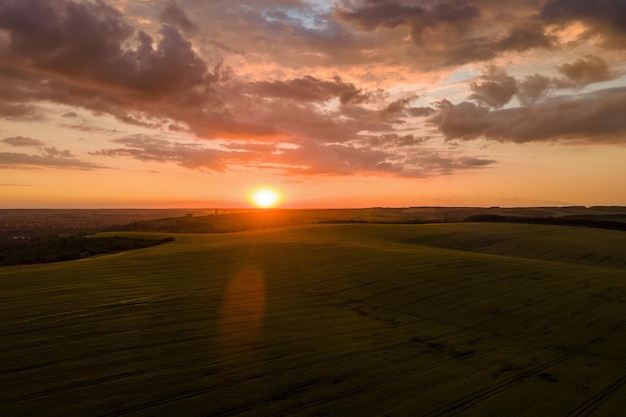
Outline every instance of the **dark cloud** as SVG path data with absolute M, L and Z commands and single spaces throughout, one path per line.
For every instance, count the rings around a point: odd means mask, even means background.
M 416 46 L 427 51 L 443 54 L 446 62 L 474 60 L 474 56 L 461 58 L 462 54 L 468 53 L 472 55 L 480 48 L 475 48 L 470 49 L 460 44 L 462 39 L 470 39 L 470 42 L 475 42 L 475 38 L 468 35 L 474 21 L 479 17 L 480 13 L 478 9 L 466 3 L 450 2 L 440 2 L 433 4 L 430 8 L 423 5 L 405 4 L 394 1 L 386 1 L 367 1 L 361 4 L 354 9 L 340 9 L 337 13 L 338 18 L 370 31 L 382 28 L 393 29 L 401 25 L 406 25 L 411 30 L 411 38 Z
M 239 154 L 235 152 L 231 153 L 196 145 L 186 144 L 181 144 L 165 140 L 153 138 L 141 135 L 136 135 L 115 140 L 112 142 L 124 146 L 121 148 L 101 150 L 92 153 L 93 155 L 108 156 L 120 156 L 133 158 L 141 161 L 156 162 L 172 162 L 182 167 L 190 169 L 205 169 L 214 171 L 223 172 L 226 168 L 226 164 L 224 160 L 230 155 Z M 243 158 L 243 153 L 239 156 Z
M 162 22 L 176 27 L 184 31 L 189 33 L 193 33 L 197 32 L 198 28 L 196 24 L 192 22 L 183 9 L 179 5 L 174 2 L 169 2 L 162 11 L 159 17 L 161 18 Z
M 411 107 L 416 95 L 398 98 L 399 91 L 390 86 L 396 76 L 403 87 L 429 79 L 450 80 L 443 71 L 423 77 L 415 68 L 437 71 L 446 66 L 476 62 L 512 62 L 511 74 L 524 67 L 516 59 L 528 50 L 556 48 L 561 31 L 574 21 L 584 23 L 590 33 L 615 41 L 624 30 L 608 21 L 610 13 L 620 13 L 618 2 L 589 1 L 603 11 L 588 12 L 580 1 L 524 0 L 513 3 L 490 0 L 411 1 L 407 0 L 340 0 L 334 10 L 326 3 L 301 0 L 228 1 L 162 0 L 160 13 L 146 2 L 3 0 L 0 7 L 0 117 L 17 120 L 42 120 L 50 102 L 89 111 L 67 111 L 62 117 L 108 114 L 129 125 L 194 135 L 199 139 L 220 139 L 219 147 L 208 142 L 180 143 L 140 135 L 118 139 L 110 149 L 102 149 L 94 154 L 176 164 L 185 168 L 224 171 L 233 166 L 273 166 L 286 172 L 339 174 L 364 173 L 421 176 L 488 167 L 496 162 L 486 156 L 444 152 L 426 149 L 433 122 L 448 139 L 484 138 L 518 142 L 575 138 L 579 140 L 619 141 L 624 129 L 618 110 L 624 104 L 621 89 L 605 90 L 594 95 L 547 98 L 551 92 L 611 79 L 620 69 L 611 70 L 603 59 L 591 55 L 557 67 L 559 78 L 536 74 L 516 79 L 503 69 L 492 66 L 470 85 L 469 101 L 458 104 L 443 100 L 435 107 Z M 47 149 L 44 154 L 23 156 L 48 160 L 77 160 L 73 155 Z M 86 121 L 65 119 L 71 129 L 112 133 Z M 422 103 L 430 100 L 423 85 L 416 87 Z M 516 95 L 523 107 L 503 110 Z M 124 3 L 126 16 L 112 6 Z M 228 68 L 229 61 L 251 66 Z M 584 53 L 596 53 L 594 44 L 590 43 Z M 210 15 L 210 25 L 197 24 Z
M 22 153 L 0 152 L 0 167 L 5 168 L 50 168 L 67 169 L 90 170 L 108 168 L 94 163 L 78 160 L 69 150 L 59 150 L 54 147 L 49 148 L 45 148 L 40 155 L 34 155 Z
M 566 96 L 547 99 L 528 106 L 508 109 L 491 111 L 485 107 L 478 106 L 473 103 L 465 102 L 455 105 L 446 100 L 440 102 L 438 114 L 431 119 L 448 139 L 471 139 L 479 137 L 501 141 L 508 141 L 520 143 L 535 141 L 575 140 L 593 143 L 624 143 L 626 136 L 626 120 L 623 116 L 623 110 L 626 105 L 626 88 L 613 88 L 578 96 Z
M 356 105 L 366 103 L 369 101 L 377 99 L 375 98 L 381 95 L 381 91 L 371 92 L 364 92 L 360 89 L 354 89 L 343 91 L 340 96 L 340 103 L 343 105 Z
M 131 137 L 116 139 L 114 143 L 123 145 L 122 148 L 96 151 L 94 155 L 109 156 L 122 156 L 134 158 L 143 161 L 172 162 L 189 169 L 204 169 L 221 172 L 226 170 L 230 164 L 234 164 L 253 167 L 262 164 L 266 168 L 274 168 L 285 173 L 316 174 L 352 174 L 358 172 L 368 172 L 383 169 L 387 153 L 380 151 L 343 145 L 307 143 L 303 146 L 278 149 L 270 144 L 228 143 L 224 147 L 233 151 L 213 149 L 194 144 L 180 144 L 165 140 L 136 135 Z
M 378 91 L 363 91 L 352 84 L 344 82 L 338 76 L 326 81 L 310 76 L 304 76 L 300 78 L 278 81 L 236 85 L 237 92 L 230 95 L 237 95 L 239 99 L 230 103 L 232 112 L 240 116 L 240 121 L 247 115 L 252 115 L 255 122 L 265 126 L 273 126 L 276 131 L 276 136 L 267 139 L 286 141 L 300 145 L 310 143 L 344 143 L 355 138 L 360 131 L 365 130 L 375 132 L 392 129 L 388 122 L 380 117 L 380 112 L 375 109 L 386 97 Z
M 392 1 L 367 1 L 364 6 L 354 11 L 345 9 L 339 10 L 338 14 L 346 20 L 355 22 L 363 27 L 371 30 L 381 26 L 393 28 L 403 24 L 411 24 L 414 32 L 417 36 L 417 41 L 421 41 L 421 33 L 428 28 L 437 26 L 444 23 L 461 23 L 473 20 L 479 16 L 479 10 L 472 6 L 463 3 L 441 2 L 435 3 L 432 8 L 426 8 L 419 5 L 407 5 Z
M 540 16 L 545 20 L 549 22 L 567 23 L 571 22 L 580 21 L 584 22 L 588 27 L 591 32 L 601 35 L 604 39 L 606 45 L 620 49 L 626 48 L 626 3 L 622 0 L 547 0 L 540 11 Z
M 549 49 L 556 45 L 556 38 L 546 34 L 544 28 L 539 22 L 528 21 L 518 26 L 513 28 L 502 38 L 496 41 L 494 45 L 494 50 L 498 52 L 510 51 L 523 52 L 530 49 L 539 48 Z
M 2 102 L 7 98 L 0 97 L 0 118 L 11 120 L 38 121 L 43 121 L 45 118 L 42 111 L 36 106 L 29 104 L 18 103 Z
M 425 2 L 419 4 L 397 0 L 371 0 L 352 3 L 344 2 L 344 7 L 338 10 L 336 14 L 337 18 L 367 31 L 386 29 L 393 30 L 401 25 L 409 28 L 414 45 L 418 48 L 425 58 L 439 66 L 455 65 L 489 60 L 505 52 L 523 52 L 530 49 L 541 48 L 552 48 L 556 43 L 556 39 L 547 33 L 542 22 L 537 19 L 533 10 L 526 7 L 528 2 L 519 5 L 520 11 L 511 11 L 505 3 L 475 0 L 471 1 Z
M 361 103 L 367 100 L 367 94 L 356 88 L 353 84 L 343 82 L 340 77 L 335 77 L 331 80 L 321 80 L 312 76 L 306 76 L 300 78 L 282 81 L 274 81 L 270 82 L 266 81 L 252 83 L 249 87 L 252 93 L 265 97 L 269 97 L 289 99 L 300 101 L 326 101 L 332 98 L 340 98 L 341 104 L 357 103 Z
M 590 55 L 579 59 L 571 63 L 566 63 L 557 67 L 559 72 L 567 78 L 565 79 L 560 79 L 556 81 L 557 86 L 564 88 L 572 87 L 575 88 L 582 88 L 590 84 L 610 80 L 614 78 L 606 62 L 600 57 Z
M 329 3 L 314 1 L 231 1 L 215 0 L 210 2 L 186 2 L 196 4 L 196 9 L 208 13 L 213 17 L 210 31 L 215 34 L 215 39 L 208 41 L 223 50 L 247 56 L 251 54 L 272 57 L 273 62 L 279 62 L 285 67 L 300 68 L 342 62 L 363 62 L 359 48 L 366 47 L 365 42 L 353 33 L 350 27 L 333 19 Z M 190 6 L 187 14 L 194 16 Z M 219 43 L 227 47 L 222 48 Z
M 228 143 L 222 145 L 223 148 L 234 150 L 241 150 L 251 152 L 255 152 L 272 153 L 277 149 L 275 144 L 261 143 L 234 142 Z
M 172 126 L 179 130 L 187 128 L 201 138 L 234 138 L 267 137 L 271 140 L 286 136 L 327 141 L 344 141 L 353 137 L 359 129 L 356 125 L 367 114 L 365 110 L 342 110 L 345 121 L 341 121 L 328 112 L 305 103 L 337 98 L 344 108 L 357 106 L 375 98 L 376 92 L 366 92 L 336 77 L 326 81 L 310 76 L 283 81 L 261 82 L 247 84 L 236 78 L 230 69 L 218 65 L 210 69 L 176 28 L 166 25 L 161 28 L 158 40 L 141 31 L 135 31 L 118 11 L 103 2 L 84 3 L 62 0 L 45 5 L 35 0 L 18 1 L 10 0 L 0 5 L 0 26 L 10 34 L 10 49 L 0 60 L 0 90 L 6 90 L 5 100 L 9 100 L 5 113 L 11 111 L 21 118 L 34 117 L 36 108 L 30 107 L 31 102 L 46 101 L 86 108 L 94 112 L 111 114 L 124 123 L 149 128 L 165 128 Z M 165 9 L 170 20 L 178 6 L 171 4 Z M 3 112 L 3 97 L 0 97 L 0 116 Z M 371 122 L 365 121 L 365 127 L 373 127 Z M 270 104 L 266 98 L 276 99 Z
M 143 161 L 173 163 L 185 168 L 223 172 L 233 166 L 255 168 L 272 169 L 280 173 L 302 175 L 332 175 L 379 174 L 412 177 L 425 177 L 438 174 L 448 174 L 456 171 L 481 168 L 491 164 L 492 160 L 464 155 L 447 156 L 427 163 L 424 158 L 436 152 L 422 148 L 431 137 L 418 137 L 411 135 L 386 134 L 379 137 L 374 135 L 355 140 L 350 143 L 321 143 L 310 139 L 302 141 L 298 145 L 280 146 L 270 143 L 230 142 L 220 145 L 221 149 L 208 148 L 200 143 L 182 144 L 167 140 L 138 135 L 117 139 L 112 142 L 123 146 L 110 149 L 105 149 L 92 153 L 99 156 L 128 157 Z
M 96 132 L 110 134 L 118 134 L 121 132 L 116 129 L 109 129 L 97 126 L 94 125 L 86 121 L 82 121 L 81 123 L 74 124 L 70 124 L 64 123 L 59 125 L 62 127 L 67 128 L 74 130 L 85 132 Z
M 456 171 L 460 171 L 485 168 L 496 163 L 496 160 L 480 158 L 460 156 L 443 152 L 428 151 L 416 153 L 409 162 L 415 167 L 404 174 L 407 176 L 415 176 L 446 175 L 451 174 Z
M 273 160 L 287 166 L 284 171 L 291 174 L 314 175 L 323 174 L 334 175 L 371 174 L 421 178 L 437 175 L 446 175 L 456 172 L 484 168 L 496 162 L 494 160 L 448 152 L 442 153 L 423 146 L 432 138 L 410 135 L 386 134 L 387 135 L 365 137 L 351 143 L 341 144 L 317 144 L 309 143 L 296 149 L 285 149 Z
M 401 165 L 394 165 L 386 160 L 392 155 L 384 151 L 346 145 L 329 144 L 327 145 L 310 143 L 305 146 L 295 149 L 285 149 L 282 154 L 277 156 L 277 161 L 292 166 L 286 169 L 286 173 L 293 173 L 311 175 L 318 174 L 349 175 L 366 172 L 390 172 L 402 170 Z
M 509 75 L 502 69 L 491 66 L 481 78 L 483 81 L 480 83 L 472 82 L 470 87 L 473 92 L 469 98 L 491 107 L 499 108 L 507 104 L 518 91 L 517 82 L 515 78 Z
M 252 131 L 256 133 L 272 130 L 236 122 L 211 88 L 218 79 L 219 67 L 210 69 L 176 28 L 166 25 L 160 28 L 160 38 L 156 40 L 144 32 L 135 31 L 120 12 L 101 1 L 80 3 L 67 0 L 59 0 L 51 3 L 34 0 L 8 0 L 0 4 L 0 28 L 9 34 L 10 41 L 8 49 L 0 58 L 0 116 L 11 118 L 33 119 L 41 116 L 32 102 L 47 101 L 86 108 L 96 112 L 111 114 L 123 122 L 148 127 L 158 127 L 172 120 L 181 121 L 200 134 L 213 135 L 224 131 L 236 133 Z
M 429 107 L 410 107 L 405 109 L 405 110 L 409 116 L 416 117 L 421 117 L 428 116 L 434 113 L 435 111 L 433 108 Z
M 11 146 L 20 147 L 40 147 L 46 145 L 42 141 L 26 137 L 20 136 L 15 137 L 11 137 L 3 139 L 2 142 L 7 144 Z
M 439 104 L 438 112 L 430 121 L 438 126 L 439 130 L 445 134 L 446 139 L 465 138 L 472 139 L 484 134 L 488 124 L 487 118 L 489 114 L 489 109 L 483 106 L 479 106 L 473 103 L 467 102 L 462 102 L 456 105 L 446 100 L 442 100 Z
M 382 135 L 369 137 L 362 142 L 369 147 L 394 148 L 401 148 L 422 145 L 432 138 L 425 136 L 421 136 L 417 137 L 412 134 L 407 135 L 389 134 Z
M 184 39 L 176 29 L 170 26 L 162 26 L 161 39 L 157 42 L 145 32 L 135 32 L 120 12 L 103 2 L 76 3 L 72 1 L 61 0 L 51 3 L 34 0 L 6 0 L 0 6 L 0 27 L 10 33 L 9 57 L 29 63 L 36 68 L 128 88 L 152 95 L 168 91 L 177 91 L 201 84 L 209 77 L 206 65 L 193 50 L 190 43 Z M 130 44 L 136 44 L 135 48 L 126 48 Z
M 463 157 L 458 159 L 458 164 L 463 167 L 484 167 L 496 163 L 496 161 L 491 159 L 487 159 L 470 157 Z
M 522 104 L 527 105 L 534 103 L 543 99 L 546 97 L 552 85 L 552 81 L 550 77 L 535 73 L 535 74 L 525 77 L 522 81 L 518 81 L 517 85 L 518 87 L 517 96 Z
M 548 0 L 543 6 L 541 10 L 541 16 L 545 18 L 554 20 L 559 19 L 570 19 L 591 20 L 600 22 L 617 30 L 626 31 L 626 4 L 620 0 Z
M 411 103 L 419 97 L 416 95 L 409 95 L 409 96 L 398 99 L 388 104 L 381 112 L 381 116 L 385 118 L 405 116 L 409 114 L 405 111 Z

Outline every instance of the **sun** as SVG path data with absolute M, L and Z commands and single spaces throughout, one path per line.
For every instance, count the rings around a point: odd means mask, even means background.
M 277 206 L 282 200 L 282 196 L 280 192 L 272 188 L 268 187 L 261 187 L 263 188 L 258 188 L 251 192 L 249 199 L 252 204 L 260 208 L 269 208 Z

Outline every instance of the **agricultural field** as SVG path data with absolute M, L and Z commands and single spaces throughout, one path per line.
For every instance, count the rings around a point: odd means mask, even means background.
M 175 241 L 147 248 L 72 261 L 0 268 L 0 414 L 4 416 L 441 416 L 622 416 L 626 406 L 626 231 L 547 225 L 472 222 L 427 224 L 322 224 L 273 227 L 232 233 L 175 234 Z M 129 231 L 94 235 L 160 240 L 173 234 Z

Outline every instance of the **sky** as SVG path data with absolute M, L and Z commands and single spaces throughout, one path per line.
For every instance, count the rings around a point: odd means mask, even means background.
M 258 186 L 272 186 L 283 193 L 283 207 L 531 206 L 626 205 L 626 2 L 622 0 L 273 0 L 240 1 L 224 0 L 1 0 L 0 5 L 0 208 L 246 207 L 249 191 Z

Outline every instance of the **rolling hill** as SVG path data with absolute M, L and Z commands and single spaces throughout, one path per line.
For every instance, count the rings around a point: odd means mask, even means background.
M 491 223 L 449 223 L 420 225 L 347 224 L 304 225 L 222 234 L 181 234 L 165 245 L 74 261 L 0 268 L 0 414 L 10 416 L 127 415 L 294 416 L 549 416 L 618 415 L 626 406 L 626 234 L 619 231 L 544 225 Z M 115 232 L 121 236 L 161 239 L 172 234 Z

